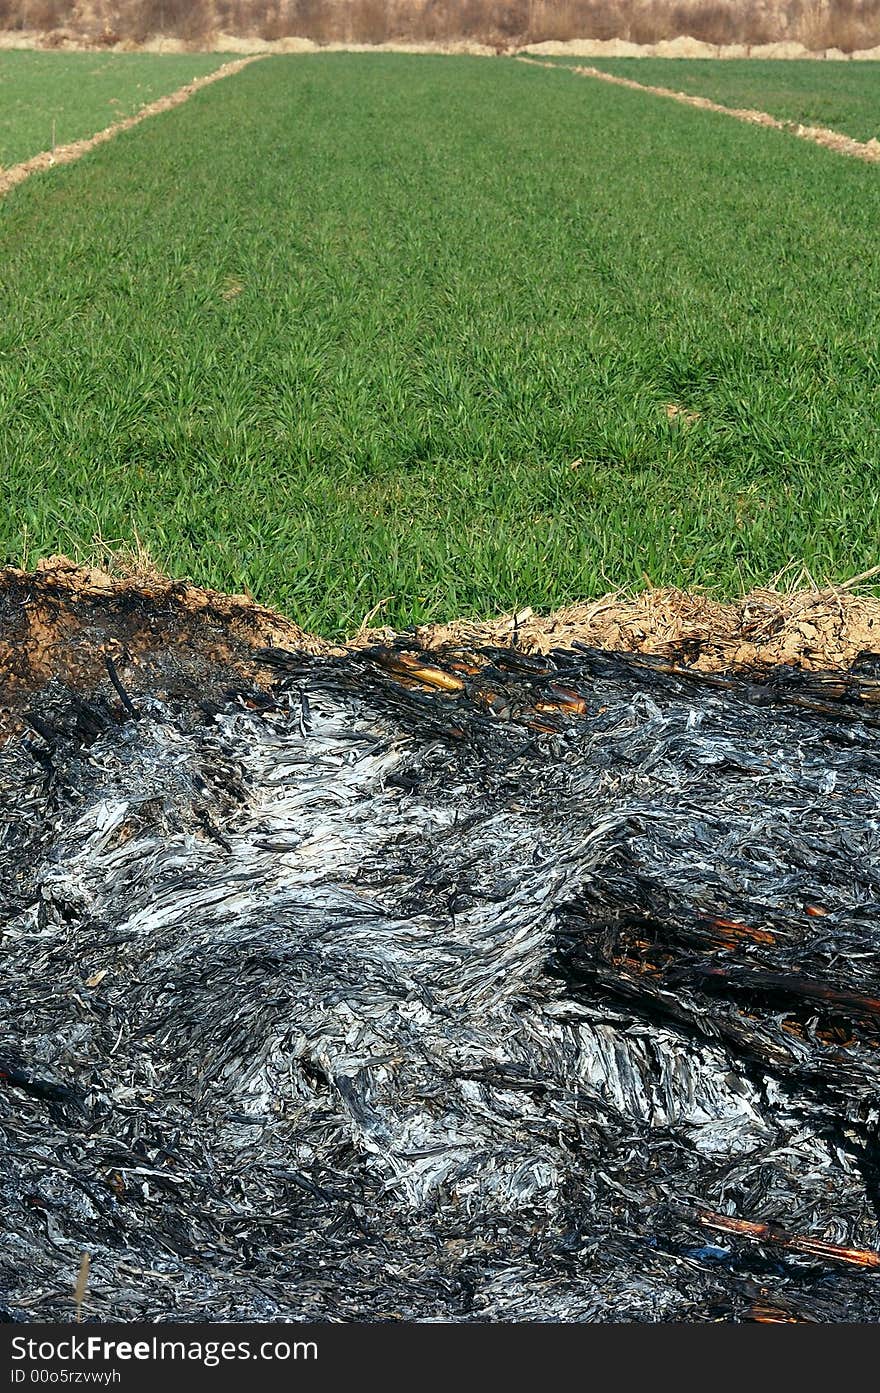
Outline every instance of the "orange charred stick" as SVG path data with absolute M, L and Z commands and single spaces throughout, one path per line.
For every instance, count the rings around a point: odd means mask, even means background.
M 773 1223 L 749 1221 L 708 1211 L 701 1211 L 698 1217 L 707 1227 L 723 1232 L 735 1233 L 759 1241 L 772 1243 L 812 1256 L 827 1257 L 866 1268 L 880 1269 L 880 1252 L 836 1245 L 805 1235 L 788 1235 Z
M 574 689 L 563 686 L 553 685 L 550 690 L 552 695 L 557 698 L 562 708 L 579 714 L 587 714 L 589 707 L 583 694 Z
M 439 668 L 426 666 L 422 666 L 411 669 L 410 676 L 416 680 L 429 686 L 450 692 L 461 692 L 464 688 L 464 681 Z
M 427 664 L 421 659 L 412 654 L 381 651 L 372 655 L 375 661 L 386 670 L 393 674 L 405 677 L 428 686 L 451 692 L 461 692 L 464 688 L 464 681 L 441 668 Z
M 728 931 L 726 937 L 735 942 L 739 939 L 746 938 L 755 942 L 769 944 L 775 943 L 777 937 L 767 931 L 752 927 L 741 922 L 712 916 L 708 921 L 713 927 Z
M 708 967 L 701 970 L 701 975 L 706 978 L 728 981 L 759 990 L 784 990 L 805 999 L 826 1002 L 861 1014 L 880 1015 L 880 999 L 866 996 L 859 993 L 840 991 L 821 982 L 757 970 L 740 972 L 722 967 Z
M 548 696 L 544 699 L 535 703 L 535 711 L 551 711 L 560 710 L 574 714 L 583 715 L 588 713 L 589 707 L 587 702 L 582 693 L 574 689 L 553 683 L 548 689 Z
M 586 702 L 575 694 L 553 701 L 545 701 L 537 702 L 534 709 L 539 712 L 559 711 L 579 715 L 586 715 L 589 709 Z

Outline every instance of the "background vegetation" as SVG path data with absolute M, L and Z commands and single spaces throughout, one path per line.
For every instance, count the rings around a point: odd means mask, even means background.
M 571 38 L 624 39 L 646 44 L 686 34 L 713 44 L 800 41 L 812 50 L 839 47 L 847 52 L 880 44 L 880 0 L 0 0 L 0 28 L 65 31 L 108 43 L 126 40 L 141 42 L 156 34 L 171 35 L 196 45 L 218 31 L 274 39 L 289 36 L 307 37 L 321 43 L 336 41 L 376 43 L 391 40 L 434 41 L 473 39 L 501 46 Z

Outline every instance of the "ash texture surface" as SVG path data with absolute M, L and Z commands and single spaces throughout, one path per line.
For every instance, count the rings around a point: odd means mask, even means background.
M 0 947 L 1 1306 L 11 1321 L 73 1319 L 72 1291 L 84 1251 L 92 1255 L 86 1319 L 571 1321 L 876 1320 L 880 1314 L 878 1087 L 880 1080 L 880 763 L 872 660 L 852 676 L 700 677 L 590 650 L 530 659 L 511 650 L 415 653 L 399 645 L 338 658 L 265 651 L 269 691 L 231 690 L 218 701 L 125 688 L 115 671 L 86 696 L 51 682 L 31 703 L 29 732 L 0 747 L 2 932 Z

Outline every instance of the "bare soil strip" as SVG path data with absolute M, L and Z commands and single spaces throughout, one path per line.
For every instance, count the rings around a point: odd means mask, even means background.
M 94 148 L 147 119 L 182 104 L 201 88 L 232 75 L 265 55 L 257 54 L 230 62 L 143 107 L 139 112 L 116 122 L 93 135 L 40 153 L 6 169 L 0 169 L 0 197 L 32 175 L 58 165 L 76 161 Z
M 566 69 L 572 73 L 673 100 L 679 103 L 725 115 L 747 123 L 784 131 L 839 153 L 873 163 L 880 163 L 880 141 L 872 138 L 869 142 L 861 142 L 831 129 L 781 120 L 765 112 L 747 108 L 730 108 L 700 96 L 692 95 L 653 85 L 644 84 L 588 66 L 577 66 Z M 562 65 L 519 55 L 517 61 L 556 70 Z

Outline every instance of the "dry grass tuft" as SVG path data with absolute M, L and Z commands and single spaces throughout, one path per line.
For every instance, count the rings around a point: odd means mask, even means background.
M 138 582 L 151 585 L 165 581 L 166 577 L 135 529 L 133 541 L 118 540 L 108 541 L 98 533 L 93 536 L 92 543 L 96 556 L 100 561 L 100 570 L 112 580 L 122 580 Z M 38 565 L 37 569 L 51 569 L 66 558 L 54 557 Z

